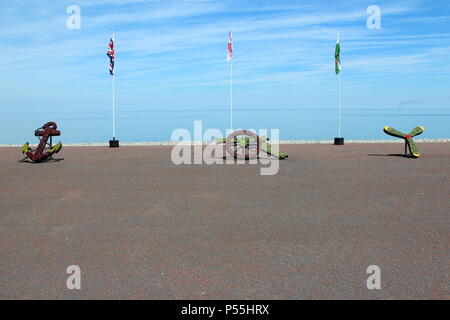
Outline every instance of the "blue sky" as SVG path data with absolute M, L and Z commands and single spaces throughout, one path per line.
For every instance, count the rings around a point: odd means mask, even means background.
M 116 32 L 116 85 L 118 138 L 127 141 L 145 141 L 168 140 L 173 129 L 180 127 L 192 128 L 193 120 L 204 120 L 206 127 L 226 128 L 229 122 L 229 65 L 226 61 L 227 31 L 233 29 L 235 57 L 233 62 L 235 126 L 258 128 L 280 128 L 281 138 L 292 139 L 316 138 L 327 139 L 335 137 L 337 94 L 337 83 L 334 71 L 334 49 L 337 28 L 341 30 L 343 133 L 348 138 L 382 138 L 379 127 L 387 123 L 405 130 L 420 123 L 428 126 L 428 137 L 450 137 L 450 2 L 417 0 L 399 1 L 287 1 L 181 0 L 177 1 L 135 0 L 72 0 L 46 1 L 2 0 L 0 4 L 0 115 L 3 120 L 1 143 L 20 143 L 31 136 L 34 129 L 46 121 L 58 121 L 64 136 L 63 142 L 104 141 L 110 138 L 111 80 L 108 71 L 107 44 L 112 32 Z M 378 5 L 381 10 L 381 30 L 369 30 L 366 25 L 368 5 Z M 70 30 L 66 27 L 67 9 L 72 4 L 81 8 L 81 30 Z

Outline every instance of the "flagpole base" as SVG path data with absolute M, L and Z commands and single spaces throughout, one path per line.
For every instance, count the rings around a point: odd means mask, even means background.
M 112 148 L 119 148 L 119 140 L 115 140 L 115 138 L 112 139 L 114 140 L 109 140 L 109 147 Z
M 335 137 L 334 140 L 334 145 L 344 145 L 344 138 L 340 137 Z

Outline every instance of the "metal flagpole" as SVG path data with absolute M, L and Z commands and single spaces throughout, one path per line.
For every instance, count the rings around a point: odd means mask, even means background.
M 341 137 L 341 84 L 340 80 L 341 76 L 339 71 L 338 78 L 338 137 Z
M 115 133 L 115 85 L 114 74 L 112 77 L 112 87 L 113 85 L 112 92 L 112 110 L 113 118 L 112 122 L 113 128 L 113 139 L 114 141 L 116 136 Z
M 338 137 L 341 137 L 341 96 L 340 75 L 340 71 L 339 69 L 338 78 Z M 337 30 L 337 41 L 339 44 L 340 37 L 339 30 Z M 340 65 L 339 68 L 340 70 Z
M 233 69 L 232 58 L 230 61 L 230 125 L 231 125 L 230 129 L 233 130 L 233 75 Z
M 114 76 L 115 71 L 114 69 L 112 77 L 112 111 L 113 117 L 112 121 L 113 129 L 113 139 L 114 141 L 116 136 L 115 133 L 115 79 L 115 74 Z M 114 34 L 113 32 L 112 39 L 113 37 L 114 48 L 115 50 L 115 43 Z
M 335 52 L 335 69 L 336 73 L 338 76 L 338 135 L 334 140 L 334 144 L 337 145 L 343 145 L 344 143 L 344 138 L 341 137 L 341 77 L 340 73 L 341 69 L 340 64 L 340 32 L 341 31 L 337 30 L 337 36 Z
M 115 72 L 114 68 L 115 56 L 115 35 L 113 31 L 112 35 L 111 42 L 109 45 L 109 49 L 106 54 L 110 57 L 110 71 L 112 78 L 112 133 L 113 139 L 109 140 L 109 144 L 110 148 L 115 148 L 119 147 L 119 142 L 116 138 L 115 117 Z

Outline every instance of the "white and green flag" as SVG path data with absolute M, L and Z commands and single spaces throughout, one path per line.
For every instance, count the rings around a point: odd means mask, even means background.
M 335 50 L 335 73 L 338 74 L 341 70 L 340 52 L 339 34 L 338 33 L 337 40 Z

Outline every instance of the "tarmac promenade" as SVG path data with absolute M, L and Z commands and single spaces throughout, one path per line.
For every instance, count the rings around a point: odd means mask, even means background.
M 176 165 L 171 162 L 171 146 L 146 146 L 111 149 L 104 147 L 64 147 L 56 157 L 65 160 L 37 164 L 18 162 L 22 157 L 19 148 L 0 148 L 0 299 L 395 299 L 449 299 L 450 223 L 450 143 L 418 143 L 423 155 L 420 159 L 402 158 L 403 144 L 307 145 L 282 145 L 279 150 L 289 153 L 289 158 L 280 162 L 279 174 L 262 177 L 259 165 Z M 66 269 L 70 264 L 81 267 L 81 290 L 68 290 Z M 366 268 L 375 264 L 381 268 L 381 290 L 368 290 Z

